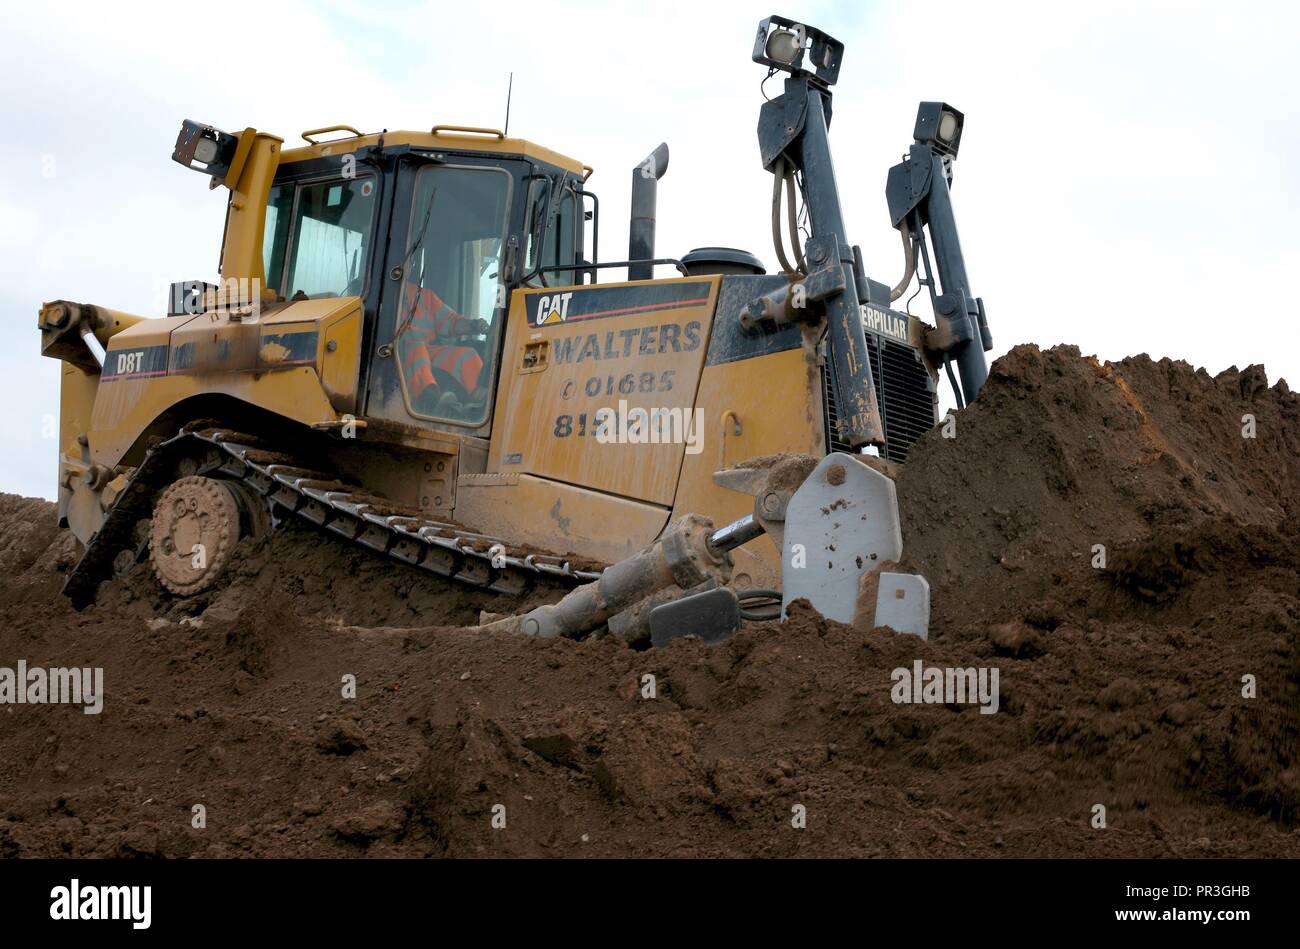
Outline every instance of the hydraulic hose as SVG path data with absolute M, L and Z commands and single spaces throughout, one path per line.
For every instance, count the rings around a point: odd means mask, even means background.
M 780 213 L 781 209 L 781 193 L 782 183 L 785 176 L 786 161 L 784 157 L 778 157 L 773 167 L 773 189 L 771 209 L 772 238 L 778 261 L 784 273 L 794 273 L 795 269 L 786 256 L 781 233 Z
M 807 268 L 799 238 L 797 219 L 795 187 L 795 171 L 791 168 L 785 176 L 787 203 L 787 217 L 792 248 L 798 268 L 801 273 L 807 273 Z
M 899 227 L 904 249 L 905 271 L 901 280 L 891 291 L 890 300 L 892 302 L 900 298 L 911 283 L 916 271 L 916 256 L 908 221 L 905 217 Z

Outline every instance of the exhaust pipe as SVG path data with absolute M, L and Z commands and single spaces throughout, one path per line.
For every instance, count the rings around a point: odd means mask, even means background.
M 662 143 L 632 170 L 631 206 L 628 260 L 633 261 L 647 261 L 655 258 L 655 237 L 657 190 L 657 182 L 667 170 L 669 158 L 669 150 L 666 143 Z M 628 280 L 653 279 L 653 265 L 649 263 L 632 263 L 628 269 Z

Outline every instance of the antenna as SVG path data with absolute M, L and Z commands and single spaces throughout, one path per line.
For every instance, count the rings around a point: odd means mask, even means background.
M 511 71 L 509 75 L 509 81 L 507 98 L 506 113 L 503 134 L 508 135 L 510 111 L 513 81 L 513 72 Z

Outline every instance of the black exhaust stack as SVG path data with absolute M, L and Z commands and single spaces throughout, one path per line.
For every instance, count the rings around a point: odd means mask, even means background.
M 653 264 L 649 263 L 655 256 L 655 238 L 657 191 L 657 183 L 667 170 L 669 158 L 669 150 L 666 143 L 661 143 L 632 171 L 631 206 L 628 259 L 633 262 L 628 267 L 628 280 L 653 279 Z

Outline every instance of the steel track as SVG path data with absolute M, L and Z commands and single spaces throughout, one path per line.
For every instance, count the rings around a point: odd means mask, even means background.
M 183 458 L 195 461 L 195 473 L 239 481 L 265 500 L 276 522 L 294 515 L 366 548 L 431 573 L 483 589 L 512 594 L 523 592 L 530 580 L 540 577 L 578 583 L 600 578 L 600 569 L 576 569 L 565 558 L 544 552 L 519 554 L 519 547 L 503 539 L 475 533 L 460 526 L 409 513 L 390 513 L 397 507 L 355 485 L 347 483 L 336 474 L 295 465 L 295 459 L 263 444 L 257 437 L 223 428 L 185 428 L 177 435 L 154 446 L 131 475 L 126 486 L 65 583 L 63 591 L 79 609 L 93 601 L 99 583 L 142 559 L 147 552 L 147 533 L 137 525 L 151 516 L 155 497 L 173 479 Z

